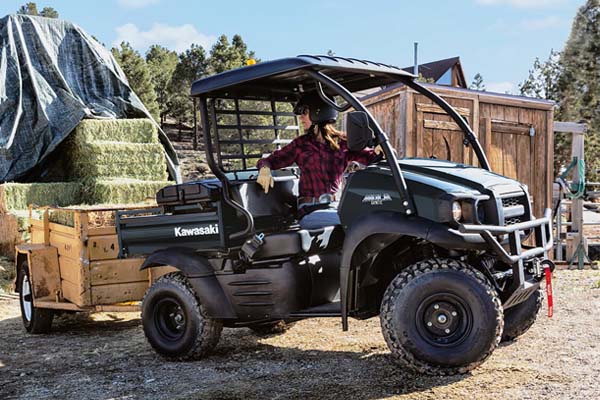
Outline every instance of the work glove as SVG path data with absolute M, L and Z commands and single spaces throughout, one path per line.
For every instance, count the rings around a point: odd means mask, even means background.
M 274 182 L 273 178 L 271 174 L 271 169 L 268 167 L 262 167 L 259 172 L 259 174 L 257 178 L 257 182 L 264 190 L 265 194 L 267 194 L 270 188 L 274 187 Z
M 383 153 L 383 150 L 381 145 L 377 145 L 374 149 L 375 154 L 377 154 L 378 155 Z M 396 156 L 397 154 L 397 153 L 395 149 L 393 147 L 392 150 L 393 151 Z M 385 155 L 382 156 L 385 158 Z

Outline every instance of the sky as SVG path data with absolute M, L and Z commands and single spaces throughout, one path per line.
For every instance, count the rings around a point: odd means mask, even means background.
M 355 0 L 333 1 L 233 0 L 41 0 L 36 2 L 40 10 L 46 6 L 54 7 L 62 18 L 74 22 L 110 48 L 125 40 L 144 55 L 151 44 L 159 44 L 180 52 L 195 43 L 209 49 L 219 35 L 226 34 L 229 38 L 238 33 L 262 61 L 302 54 L 325 54 L 330 48 L 336 55 L 365 59 L 405 67 L 413 64 L 413 42 L 419 42 L 418 60 L 420 64 L 459 55 L 468 82 L 472 81 L 474 75 L 480 72 L 488 91 L 517 93 L 519 83 L 525 79 L 536 57 L 546 59 L 552 49 L 561 50 L 569 36 L 572 20 L 584 0 L 455 0 L 451 1 Z M 13 13 L 27 1 L 21 0 L 0 0 L 0 16 Z

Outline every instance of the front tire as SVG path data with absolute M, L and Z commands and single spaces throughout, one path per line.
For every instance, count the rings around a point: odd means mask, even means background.
M 54 314 L 53 310 L 35 307 L 33 303 L 33 290 L 27 261 L 24 261 L 21 266 L 19 285 L 19 300 L 23 324 L 27 332 L 34 334 L 48 333 L 51 329 Z
M 504 330 L 502 336 L 502 342 L 511 341 L 524 334 L 534 323 L 541 308 L 543 299 L 543 293 L 541 289 L 538 289 L 535 293 L 531 294 L 528 299 L 521 303 L 509 308 L 504 311 Z
M 415 263 L 408 267 L 395 277 L 389 285 L 383 297 L 380 316 L 383 335 L 394 358 L 398 363 L 420 373 L 436 375 L 451 375 L 465 373 L 480 365 L 489 357 L 500 342 L 503 326 L 502 306 L 497 293 L 483 274 L 467 264 L 460 261 L 449 259 L 431 259 Z
M 222 322 L 209 317 L 184 276 L 177 272 L 164 275 L 157 280 L 148 290 L 142 302 L 142 322 L 145 335 L 152 347 L 165 358 L 172 360 L 200 359 L 210 353 L 218 343 L 222 329 Z

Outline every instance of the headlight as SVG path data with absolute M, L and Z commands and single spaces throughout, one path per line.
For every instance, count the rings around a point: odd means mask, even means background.
M 459 222 L 462 218 L 462 208 L 459 202 L 458 201 L 454 201 L 452 204 L 452 213 L 453 219 L 457 222 Z

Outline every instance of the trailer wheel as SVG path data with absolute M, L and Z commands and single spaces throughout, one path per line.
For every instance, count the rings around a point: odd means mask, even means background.
M 394 359 L 400 364 L 420 373 L 440 375 L 451 375 L 465 373 L 478 366 L 489 357 L 500 341 L 503 327 L 503 318 L 501 302 L 495 290 L 484 275 L 471 266 L 460 261 L 448 259 L 431 259 L 415 263 L 408 267 L 395 277 L 389 285 L 382 300 L 380 317 L 383 334 Z
M 249 327 L 251 330 L 260 335 L 280 334 L 284 333 L 293 326 L 295 322 L 286 323 L 284 320 L 280 320 L 278 321 L 274 321 L 270 322 L 251 325 Z
M 39 334 L 49 332 L 51 328 L 54 315 L 54 311 L 52 310 L 35 307 L 33 303 L 33 293 L 27 261 L 23 261 L 20 266 L 21 270 L 19 284 L 18 282 L 19 292 L 19 298 L 22 320 L 26 331 L 33 334 Z
M 145 335 L 152 347 L 165 358 L 173 360 L 198 359 L 208 354 L 217 345 L 222 329 L 222 322 L 209 317 L 184 276 L 176 272 L 161 276 L 148 290 L 142 302 L 142 322 Z
M 529 298 L 523 302 L 514 306 L 504 310 L 504 330 L 502 336 L 502 342 L 513 340 L 522 335 L 533 325 L 541 308 L 543 299 L 543 293 L 541 289 L 538 289 L 535 293 L 531 294 Z

